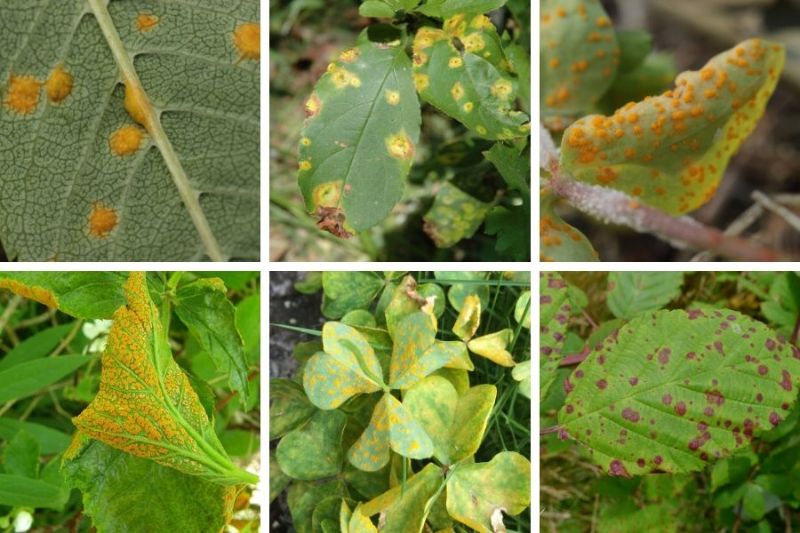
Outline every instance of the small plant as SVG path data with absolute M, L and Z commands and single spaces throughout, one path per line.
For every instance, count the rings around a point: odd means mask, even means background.
M 530 388 L 528 340 L 530 294 L 528 281 L 514 274 L 488 275 L 483 273 L 439 272 L 434 280 L 418 281 L 401 273 L 327 272 L 314 279 L 324 288 L 323 314 L 340 320 L 326 322 L 318 334 L 322 340 L 298 344 L 294 353 L 301 366 L 294 379 L 271 379 L 270 439 L 280 439 L 270 462 L 271 500 L 288 486 L 288 502 L 296 532 L 337 531 L 348 532 L 377 531 L 374 515 L 381 530 L 412 533 L 424 529 L 462 531 L 464 525 L 482 533 L 505 531 L 504 516 L 517 517 L 530 506 L 530 461 L 522 454 L 530 434 L 517 442 L 517 431 L 526 429 Z M 504 433 L 515 440 L 496 445 Z M 446 299 L 442 285 L 450 285 Z
M 544 497 L 542 527 L 578 528 L 579 505 L 589 506 L 585 513 L 599 531 L 715 531 L 753 526 L 761 532 L 797 525 L 798 486 L 792 457 L 797 457 L 798 391 L 800 384 L 800 351 L 797 346 L 800 283 L 795 273 L 745 273 L 614 272 L 604 273 L 542 274 L 540 284 L 540 392 L 542 436 L 542 483 L 562 498 Z M 585 491 L 572 501 L 559 491 L 579 479 Z M 559 516 L 559 508 L 573 511 Z M 586 465 L 586 455 L 595 466 Z
M 0 497 L 2 530 L 22 514 L 33 518 L 37 528 L 52 525 L 77 528 L 84 514 L 99 532 L 130 531 L 222 531 L 233 517 L 235 503 L 243 528 L 257 528 L 258 516 L 248 505 L 250 486 L 258 483 L 258 477 L 238 464 L 243 458 L 249 462 L 257 448 L 257 426 L 246 432 L 227 427 L 257 405 L 258 387 L 248 367 L 258 368 L 258 301 L 249 296 L 234 308 L 222 280 L 185 274 L 103 273 L 29 273 L 0 273 L 0 287 L 49 306 L 45 320 L 73 316 L 62 325 L 39 332 L 0 357 L 0 400 L 4 417 L 0 417 L 0 438 L 4 442 L 0 475 Z M 3 318 L 24 321 L 13 315 L 23 300 L 15 296 Z M 238 279 L 257 297 L 256 275 Z M 72 488 L 81 492 L 83 506 L 69 496 Z M 173 346 L 181 347 L 181 358 L 173 358 Z M 73 355 L 59 355 L 66 350 L 79 350 Z M 226 391 L 217 402 L 215 390 Z
M 506 0 L 457 2 L 406 0 L 402 1 L 374 0 L 360 4 L 360 15 L 389 21 L 393 24 L 373 24 L 363 31 L 352 48 L 342 51 L 319 80 L 306 103 L 306 119 L 299 145 L 299 184 L 308 212 L 318 219 L 317 226 L 341 238 L 349 238 L 381 223 L 404 196 L 406 178 L 421 153 L 431 161 L 423 165 L 427 175 L 440 177 L 425 193 L 433 201 L 423 218 L 424 230 L 438 248 L 448 248 L 472 236 L 485 221 L 485 233 L 497 235 L 497 252 L 522 260 L 528 257 L 530 199 L 529 180 L 529 116 L 517 105 L 529 110 L 529 51 L 525 48 L 526 8 L 521 2 L 509 2 L 509 11 L 517 16 L 499 27 L 482 13 L 506 5 Z M 420 148 L 421 100 L 459 123 L 454 142 L 443 146 L 438 154 Z M 494 180 L 486 159 L 493 164 L 503 180 Z
M 599 257 L 586 237 L 559 217 L 556 206 L 560 199 L 597 219 L 653 234 L 678 245 L 714 252 L 723 256 L 753 260 L 777 260 L 780 255 L 762 246 L 703 226 L 684 216 L 713 198 L 730 159 L 753 130 L 779 80 L 786 56 L 782 45 L 751 38 L 709 60 L 703 68 L 678 74 L 673 88 L 662 93 L 674 72 L 668 56 L 650 53 L 651 39 L 645 32 L 615 32 L 600 2 L 573 0 L 543 0 L 541 14 L 541 65 L 543 122 L 541 152 L 543 183 L 541 191 L 540 255 L 543 260 L 590 261 Z M 560 150 L 556 148 L 549 134 L 560 137 Z

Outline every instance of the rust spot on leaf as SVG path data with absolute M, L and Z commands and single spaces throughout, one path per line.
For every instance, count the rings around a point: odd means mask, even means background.
M 118 216 L 115 210 L 105 206 L 99 202 L 95 202 L 88 217 L 88 226 L 89 232 L 92 236 L 105 239 L 116 226 L 118 222 Z
M 112 134 L 109 139 L 109 146 L 113 154 L 121 157 L 133 154 L 139 149 L 144 135 L 142 130 L 138 127 L 133 125 L 126 125 L 121 127 Z
M 160 20 L 157 16 L 150 14 L 142 13 L 137 16 L 136 23 L 137 30 L 140 32 L 145 33 L 150 31 L 157 26 Z
M 37 286 L 27 285 L 19 281 L 6 279 L 0 280 L 0 288 L 8 289 L 22 297 L 42 303 L 52 308 L 58 308 L 58 301 L 55 295 L 45 288 Z
M 260 60 L 260 23 L 245 23 L 240 25 L 235 29 L 233 39 L 236 47 L 240 53 L 240 60 Z
M 26 115 L 31 113 L 36 109 L 39 99 L 39 93 L 42 83 L 34 77 L 29 75 L 11 75 L 5 101 L 5 105 L 10 109 L 20 115 Z
M 71 93 L 73 86 L 73 77 L 64 69 L 62 65 L 58 65 L 51 73 L 46 83 L 46 89 L 49 100 L 54 103 L 59 103 L 66 99 Z

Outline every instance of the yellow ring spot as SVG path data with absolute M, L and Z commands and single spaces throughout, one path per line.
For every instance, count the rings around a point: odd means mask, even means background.
M 305 137 L 301 138 L 301 145 L 305 146 L 309 146 L 311 145 L 311 141 L 308 137 Z
M 311 169 L 312 168 L 312 164 L 308 161 L 306 160 L 302 160 L 304 161 L 300 161 L 298 166 L 299 166 L 300 171 L 307 171 Z
M 385 92 L 385 97 L 387 102 L 391 105 L 398 105 L 400 101 L 400 96 L 399 92 L 387 89 Z
M 458 68 L 462 66 L 463 66 L 463 60 L 459 57 L 452 57 L 448 62 L 448 66 L 451 68 Z
M 474 103 L 472 102 L 465 102 L 467 103 L 463 104 L 463 110 L 466 112 L 471 112 L 474 107 Z

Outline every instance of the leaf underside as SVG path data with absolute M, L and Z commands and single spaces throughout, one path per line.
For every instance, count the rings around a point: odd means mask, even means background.
M 718 187 L 728 162 L 751 132 L 762 115 L 779 78 L 786 58 L 783 46 L 756 39 L 750 39 L 714 57 L 700 71 L 687 71 L 677 76 L 675 89 L 620 108 L 611 116 L 592 115 L 579 119 L 566 130 L 562 139 L 560 164 L 562 170 L 578 180 L 617 189 L 673 215 L 686 213 L 700 207 L 712 197 Z
M 308 211 L 319 218 L 318 226 L 340 237 L 347 237 L 376 225 L 384 219 L 401 197 L 419 137 L 421 115 L 411 76 L 411 64 L 402 47 L 394 43 L 385 44 L 370 41 L 365 30 L 354 48 L 345 51 L 329 66 L 328 71 L 317 83 L 306 105 L 306 118 L 299 149 L 299 185 Z
M 629 476 L 658 471 L 673 473 L 694 471 L 747 445 L 755 437 L 778 425 L 795 403 L 800 372 L 800 352 L 777 338 L 766 326 L 736 312 L 725 310 L 709 312 L 676 310 L 656 312 L 638 317 L 601 342 L 570 377 L 566 402 L 558 415 L 563 437 L 570 436 L 589 448 L 594 460 L 613 476 Z
M 139 260 L 199 260 L 207 254 L 161 153 L 150 133 L 136 124 L 124 107 L 124 88 L 114 54 L 85 0 L 9 0 L 0 9 L 0 132 L 0 164 L 0 237 L 8 257 L 23 260 Z M 259 22 L 259 3 L 253 0 L 224 4 L 207 0 L 151 0 L 144 2 L 110 2 L 108 8 L 113 24 L 150 100 L 213 233 L 225 257 L 259 258 L 259 64 L 257 58 L 244 58 L 233 35 L 241 25 Z M 49 94 L 48 80 L 56 70 L 71 76 L 71 90 Z M 128 142 L 123 156 L 114 150 L 113 135 L 124 127 L 140 142 Z

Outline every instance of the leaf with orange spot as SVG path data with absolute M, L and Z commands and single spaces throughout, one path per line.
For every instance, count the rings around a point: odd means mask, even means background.
M 99 391 L 90 405 L 72 421 L 81 432 L 110 446 L 135 456 L 153 460 L 160 464 L 223 484 L 253 483 L 258 478 L 237 469 L 231 462 L 216 435 L 213 426 L 188 378 L 173 359 L 166 333 L 162 328 L 158 310 L 149 297 L 144 272 L 133 272 L 123 287 L 127 304 L 115 312 L 107 346 L 102 355 L 102 370 Z
M 387 527 L 382 531 L 400 532 L 417 532 L 422 531 L 432 506 L 432 501 L 444 483 L 444 477 L 441 469 L 434 464 L 428 464 L 421 470 L 399 485 L 360 506 L 361 514 L 368 517 L 380 513 L 384 516 Z
M 424 231 L 433 241 L 437 248 L 450 248 L 462 240 L 473 236 L 486 217 L 493 205 L 492 203 L 485 203 L 468 194 L 448 181 L 444 183 L 435 195 L 433 204 L 423 218 L 424 222 Z
M 543 187 L 541 194 L 539 230 L 540 242 L 540 260 L 549 262 L 556 261 L 598 261 L 598 255 L 587 237 L 574 227 L 566 222 L 556 213 L 554 204 L 558 199 Z
M 1 272 L 0 277 L 0 289 L 7 289 L 19 295 L 39 302 L 73 316 L 86 319 L 110 318 L 114 311 L 124 304 L 123 285 L 126 279 L 126 274 L 115 272 Z
M 564 119 L 568 121 L 590 110 L 612 84 L 616 74 L 619 61 L 619 50 L 615 33 L 607 14 L 600 2 L 583 0 L 542 0 L 540 14 L 541 33 L 540 42 L 541 105 L 543 121 L 547 123 L 556 119 Z
M 306 107 L 307 117 L 302 133 L 298 157 L 300 164 L 298 183 L 304 198 L 307 211 L 320 219 L 318 226 L 340 237 L 347 237 L 380 223 L 389 213 L 402 196 L 405 181 L 412 164 L 420 130 L 420 106 L 412 81 L 410 60 L 400 44 L 399 33 L 384 41 L 378 41 L 377 32 L 363 31 L 355 47 L 340 54 L 317 83 Z
M 417 31 L 413 46 L 414 77 L 417 89 L 422 99 L 461 123 L 478 136 L 492 140 L 526 137 L 530 131 L 530 120 L 527 114 L 516 109 L 515 102 L 517 98 L 519 81 L 506 56 L 494 25 L 483 15 L 467 16 L 461 12 L 445 20 L 443 29 L 424 27 Z
M 576 179 L 617 189 L 670 214 L 681 214 L 694 210 L 710 200 L 719 184 L 729 160 L 757 124 L 778 81 L 786 57 L 783 46 L 756 39 L 750 39 L 714 57 L 700 70 L 681 73 L 676 80 L 676 88 L 659 96 L 623 106 L 610 117 L 591 115 L 577 121 L 564 132 L 561 150 L 561 170 Z
M 499 365 L 507 367 L 513 367 L 515 363 L 512 356 L 507 349 L 513 338 L 513 330 L 508 328 L 479 337 L 474 338 L 467 343 L 469 350 L 474 353 L 490 360 Z

